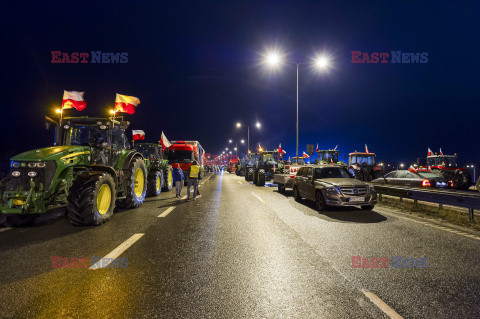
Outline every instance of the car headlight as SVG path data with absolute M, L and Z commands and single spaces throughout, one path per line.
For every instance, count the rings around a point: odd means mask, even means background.
M 33 171 L 29 171 L 31 172 L 28 172 L 28 176 L 33 178 L 34 177 L 37 175 L 37 172 Z
M 20 171 L 14 171 L 11 173 L 13 177 L 19 177 L 21 175 Z
M 12 162 L 11 165 L 11 167 L 15 168 L 19 168 L 20 167 L 20 163 L 18 162 Z
M 335 194 L 339 194 L 340 192 L 338 188 L 336 187 L 327 187 L 326 190 L 327 193 Z

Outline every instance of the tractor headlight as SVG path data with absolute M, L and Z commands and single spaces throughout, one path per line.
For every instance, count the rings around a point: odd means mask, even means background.
M 13 177 L 19 177 L 21 175 L 20 171 L 14 171 L 11 173 Z
M 46 165 L 46 163 L 44 162 L 38 162 L 37 165 L 38 168 L 44 168 Z
M 15 168 L 19 168 L 20 167 L 20 163 L 18 162 L 12 162 L 11 165 L 11 167 Z
M 30 168 L 34 168 L 38 165 L 34 162 L 30 162 L 29 164 L 28 162 L 28 167 Z
M 31 172 L 28 172 L 28 176 L 33 178 L 34 177 L 37 175 L 37 172 L 33 171 L 29 171 Z

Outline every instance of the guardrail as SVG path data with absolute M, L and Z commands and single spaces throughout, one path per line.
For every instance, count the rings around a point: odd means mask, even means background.
M 434 190 L 426 189 L 402 187 L 381 185 L 372 184 L 379 195 L 379 199 L 381 202 L 381 195 L 387 195 L 396 197 L 412 199 L 415 203 L 419 201 L 434 203 L 439 204 L 440 208 L 445 205 L 467 208 L 470 222 L 474 220 L 474 210 L 480 210 L 480 193 L 472 193 L 461 191 Z

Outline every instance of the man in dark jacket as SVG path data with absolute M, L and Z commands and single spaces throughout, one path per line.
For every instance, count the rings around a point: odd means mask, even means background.
M 174 183 L 176 187 L 176 196 L 177 198 L 181 196 L 181 191 L 183 187 L 183 180 L 185 179 L 183 173 L 182 169 L 180 168 L 179 164 L 174 164 L 174 168 L 172 172 L 173 178 Z

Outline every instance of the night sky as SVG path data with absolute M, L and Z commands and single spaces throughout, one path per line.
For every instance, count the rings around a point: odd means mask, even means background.
M 340 1 L 184 1 L 80 2 L 2 1 L 0 12 L 0 62 L 2 113 L 0 120 L 3 136 L 0 160 L 7 163 L 9 157 L 26 150 L 51 145 L 54 132 L 45 130 L 42 117 L 61 104 L 63 90 L 85 91 L 87 107 L 83 112 L 67 111 L 72 115 L 105 116 L 114 103 L 115 93 L 137 96 L 142 101 L 135 114 L 126 116 L 132 123 L 129 129 L 143 129 L 149 141 L 158 141 L 162 129 L 170 140 L 199 140 L 207 152 L 216 153 L 228 146 L 228 139 L 246 139 L 246 130 L 240 131 L 235 128 L 235 122 L 254 123 L 259 120 L 263 126 L 259 132 L 251 127 L 250 145 L 260 144 L 269 150 L 281 144 L 289 156 L 295 153 L 296 86 L 295 67 L 287 64 L 275 73 L 260 65 L 261 54 L 271 48 L 278 48 L 293 61 L 308 62 L 317 53 L 329 54 L 334 65 L 326 72 L 317 72 L 307 65 L 300 68 L 300 153 L 306 149 L 306 144 L 319 144 L 320 149 L 338 146 L 342 154 L 363 149 L 365 143 L 381 160 L 410 163 L 425 155 L 428 147 L 437 153 L 440 146 L 445 153 L 458 153 L 461 163 L 480 163 L 479 115 L 480 83 L 479 2 L 398 2 L 380 1 L 375 5 Z M 51 64 L 51 51 L 128 53 L 128 64 Z M 428 52 L 428 63 L 402 64 L 352 64 L 351 51 L 374 52 Z

